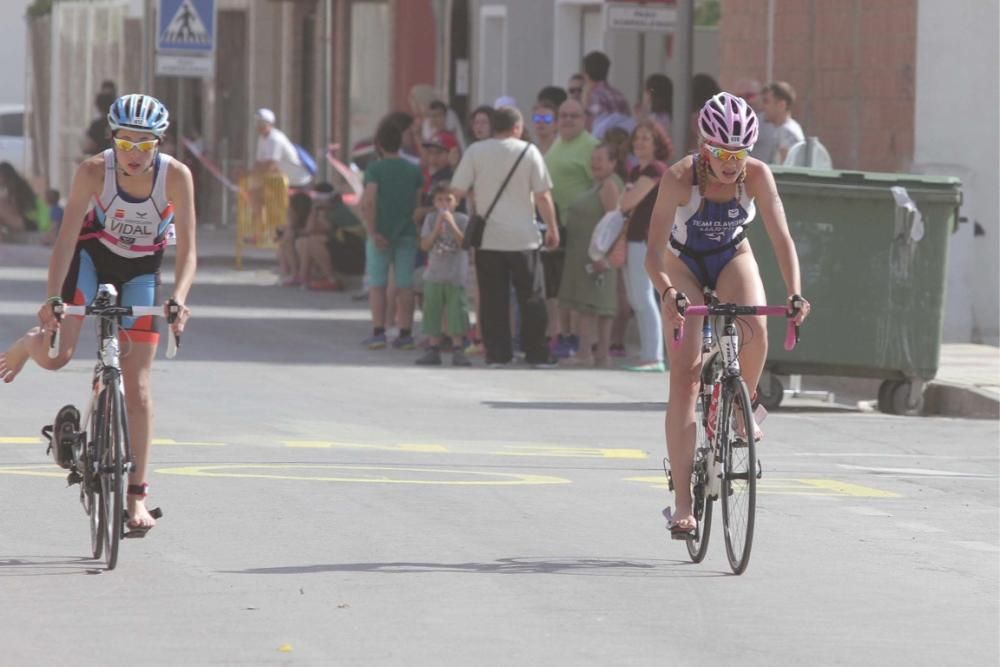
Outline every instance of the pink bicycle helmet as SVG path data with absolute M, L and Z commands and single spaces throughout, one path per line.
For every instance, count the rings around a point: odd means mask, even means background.
M 705 102 L 699 114 L 698 125 L 701 136 L 708 141 L 727 146 L 739 146 L 749 148 L 755 144 L 758 136 L 758 122 L 755 112 L 744 99 L 725 92 L 720 92 Z

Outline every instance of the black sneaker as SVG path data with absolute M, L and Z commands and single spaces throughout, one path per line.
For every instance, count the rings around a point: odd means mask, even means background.
M 441 356 L 439 350 L 435 347 L 429 347 L 420 358 L 415 361 L 415 365 L 432 366 L 438 366 L 442 364 Z
M 558 358 L 551 354 L 547 359 L 539 362 L 535 362 L 529 363 L 533 369 L 550 369 L 558 367 Z
M 468 367 L 472 365 L 471 361 L 467 358 L 461 348 L 456 348 L 453 353 L 452 358 L 452 365 L 458 367 Z

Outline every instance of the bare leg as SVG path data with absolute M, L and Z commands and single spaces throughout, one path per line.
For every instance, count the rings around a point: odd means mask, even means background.
M 334 269 L 329 253 L 326 242 L 327 238 L 325 235 L 314 235 L 309 238 L 309 244 L 310 260 L 317 269 L 321 279 L 325 279 L 331 282 L 335 282 Z
M 4 354 L 0 355 L 0 379 L 5 383 L 12 383 L 30 357 L 41 367 L 48 370 L 59 370 L 72 358 L 79 335 L 82 321 L 78 318 L 66 318 L 61 325 L 61 336 L 60 351 L 55 359 L 48 357 L 51 333 L 43 333 L 39 327 L 34 327 L 12 344 Z
M 297 279 L 303 285 L 307 284 L 310 278 L 311 268 L 311 261 L 308 245 L 309 241 L 308 237 L 302 236 L 294 241 L 298 267 Z
M 369 303 L 373 327 L 378 328 L 384 328 L 386 320 L 386 305 L 387 299 L 386 295 L 387 291 L 387 287 L 369 287 Z
M 123 352 L 121 360 L 126 400 L 126 409 L 133 468 L 129 476 L 129 485 L 140 485 L 146 482 L 147 466 L 153 430 L 153 406 L 151 392 L 151 365 L 156 352 L 156 345 L 152 343 L 139 343 L 125 339 L 121 342 Z M 143 496 L 130 494 L 127 498 L 127 509 L 130 527 L 152 527 L 156 522 L 146 509 Z
M 560 316 L 560 310 L 558 304 L 558 299 L 546 299 L 546 308 L 548 316 L 548 328 L 546 335 L 551 338 L 562 334 Z
M 396 303 L 397 311 L 396 322 L 400 329 L 412 329 L 412 325 L 414 316 L 414 292 L 412 288 L 397 288 L 396 293 Z
M 669 383 L 669 399 L 666 416 L 666 440 L 671 473 L 674 485 L 675 506 L 673 515 L 675 524 L 684 529 L 693 528 L 696 522 L 692 514 L 691 478 L 692 474 L 696 435 L 695 408 L 699 385 L 701 364 L 701 335 L 702 317 L 686 317 L 683 341 L 677 349 L 667 345 L 670 364 Z M 668 274 L 673 285 L 682 292 L 695 304 L 703 303 L 700 286 L 683 263 L 672 255 L 668 254 L 666 260 Z M 673 333 L 671 328 L 665 324 L 663 331 L 669 343 Z
M 23 218 L 13 204 L 8 199 L 4 198 L 0 200 L 0 227 L 5 227 L 11 231 L 21 231 L 25 229 L 25 223 Z
M 564 308 L 560 308 L 558 313 L 559 317 L 559 325 L 562 335 L 570 335 L 574 333 L 573 320 L 572 321 L 573 313 L 570 309 Z
M 611 331 L 614 318 L 609 316 L 599 316 L 597 319 L 597 350 L 594 354 L 595 364 L 600 367 L 607 367 L 609 362 L 609 357 L 608 357 L 611 338 Z
M 295 241 L 294 236 L 290 228 L 287 226 L 283 228 L 278 250 L 279 264 L 279 271 L 282 276 L 295 277 L 298 272 L 298 262 L 295 247 Z
M 576 359 L 580 364 L 593 365 L 594 361 L 593 346 L 596 339 L 596 328 L 597 316 L 589 313 L 577 312 L 577 329 L 579 336 L 579 345 L 576 355 Z
M 395 283 L 395 267 L 390 267 L 384 309 L 383 320 L 384 326 L 389 327 L 400 325 L 396 320 L 397 310 L 397 289 Z
M 611 332 L 611 344 L 620 345 L 623 349 L 625 345 L 625 336 L 629 320 L 632 314 L 625 289 L 624 277 L 621 269 L 617 269 L 617 313 L 613 321 Z

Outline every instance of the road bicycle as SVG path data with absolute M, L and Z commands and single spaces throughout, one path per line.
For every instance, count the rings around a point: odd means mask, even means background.
M 696 405 L 696 447 L 692 473 L 692 513 L 698 524 L 694 534 L 686 538 L 688 553 L 693 562 L 701 562 L 706 554 L 712 527 L 713 503 L 720 499 L 727 558 L 735 575 L 744 572 L 749 562 L 754 532 L 757 481 L 763 474 L 756 453 L 754 409 L 749 391 L 742 377 L 739 359 L 740 337 L 738 322 L 741 316 L 784 316 L 788 318 L 784 349 L 792 350 L 800 337 L 793 319 L 803 304 L 801 297 L 794 296 L 789 306 L 746 306 L 720 302 L 713 290 L 704 289 L 705 306 L 690 305 L 685 295 L 679 292 L 676 297 L 678 312 L 686 316 L 702 316 L 702 365 L 699 393 Z M 674 488 L 668 460 L 663 460 L 670 490 Z M 674 330 L 674 346 L 678 345 L 683 337 L 683 330 Z M 663 512 L 670 521 L 670 507 Z
M 93 372 L 89 408 L 82 423 L 79 410 L 74 405 L 65 405 L 59 412 L 54 423 L 42 429 L 43 436 L 49 440 L 49 451 L 61 467 L 69 470 L 67 481 L 69 485 L 79 485 L 80 501 L 89 519 L 93 559 L 104 557 L 108 571 L 117 566 L 120 538 L 143 537 L 148 529 L 136 528 L 127 531 L 127 515 L 125 507 L 126 483 L 132 464 L 120 358 L 119 330 L 121 317 L 164 316 L 163 306 L 118 306 L 118 292 L 112 284 L 101 284 L 91 305 L 79 306 L 57 303 L 52 306 L 57 319 L 67 315 L 98 317 L 98 360 Z M 57 329 L 50 341 L 49 356 L 53 358 L 59 353 L 60 333 Z M 167 359 L 176 356 L 179 338 L 168 334 Z M 168 305 L 168 323 L 175 321 L 179 308 L 172 300 Z M 163 516 L 159 507 L 149 511 L 155 519 Z

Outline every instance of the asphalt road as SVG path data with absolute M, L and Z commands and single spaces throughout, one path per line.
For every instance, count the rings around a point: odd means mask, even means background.
M 749 568 L 743 576 L 730 575 L 719 531 L 703 564 L 690 564 L 682 543 L 669 540 L 660 512 L 669 502 L 661 468 L 665 378 L 612 371 L 416 368 L 416 352 L 368 351 L 356 344 L 367 332 L 365 308 L 345 295 L 319 295 L 273 287 L 267 271 L 237 273 L 209 265 L 191 298 L 195 316 L 176 361 L 157 360 L 154 372 L 157 421 L 149 500 L 166 514 L 146 539 L 124 542 L 118 568 L 110 573 L 88 558 L 90 534 L 75 491 L 46 457 L 37 432 L 64 403 L 83 403 L 92 361 L 93 337 L 84 337 L 77 360 L 57 375 L 29 367 L 0 396 L 0 665 L 384 665 L 886 665 L 997 664 L 1000 539 L 998 535 L 998 424 L 993 421 L 895 417 L 859 411 L 849 405 L 793 400 L 766 420 L 756 539 Z M 43 261 L 34 255 L 22 262 L 0 263 L 0 339 L 5 345 L 28 326 L 43 292 Z

